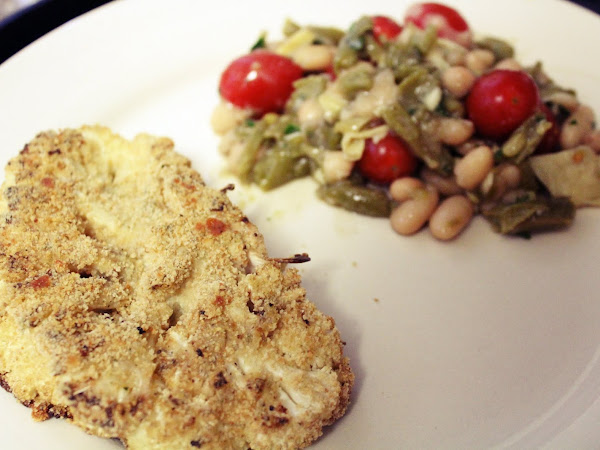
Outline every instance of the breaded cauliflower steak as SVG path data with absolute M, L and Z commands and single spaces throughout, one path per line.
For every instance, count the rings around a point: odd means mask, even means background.
M 174 152 L 172 140 L 141 134 L 130 142 L 103 127 L 84 127 L 78 130 L 41 133 L 8 163 L 2 190 L 0 244 L 0 384 L 33 410 L 33 418 L 64 417 L 94 435 L 119 439 L 130 449 L 264 449 L 305 447 L 321 435 L 322 428 L 344 415 L 353 379 L 334 320 L 318 311 L 306 298 L 297 271 L 269 257 L 257 228 L 228 199 L 225 192 L 208 188 L 186 158 Z

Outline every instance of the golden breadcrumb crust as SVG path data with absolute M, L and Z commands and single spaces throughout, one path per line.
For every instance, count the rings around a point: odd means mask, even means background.
M 131 449 L 237 448 L 241 449 L 304 448 L 321 435 L 322 428 L 344 415 L 354 379 L 333 319 L 319 312 L 306 298 L 297 271 L 268 256 L 259 230 L 229 200 L 225 192 L 208 188 L 186 158 L 174 152 L 172 140 L 140 134 L 130 142 L 103 127 L 84 127 L 80 129 L 41 133 L 7 164 L 0 210 L 0 384 L 33 410 L 33 418 L 63 417 L 95 435 L 119 439 Z

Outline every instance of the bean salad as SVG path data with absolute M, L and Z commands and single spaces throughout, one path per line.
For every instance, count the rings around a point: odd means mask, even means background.
M 248 53 L 232 61 L 222 73 L 219 85 L 220 101 L 212 116 L 212 128 L 222 138 L 218 148 L 227 161 L 228 169 L 244 183 L 253 183 L 268 191 L 300 177 L 312 176 L 317 183 L 317 196 L 325 202 L 359 214 L 389 218 L 393 230 L 402 235 L 411 235 L 426 227 L 439 240 L 455 239 L 477 214 L 485 218 L 498 233 L 528 237 L 535 232 L 569 227 L 579 206 L 600 206 L 600 133 L 596 128 L 594 110 L 580 102 L 574 90 L 556 84 L 540 63 L 525 67 L 517 59 L 513 46 L 500 38 L 476 36 L 463 16 L 453 8 L 437 3 L 418 3 L 408 8 L 402 20 L 380 15 L 359 17 L 347 30 L 285 21 L 282 40 L 270 41 L 263 33 Z

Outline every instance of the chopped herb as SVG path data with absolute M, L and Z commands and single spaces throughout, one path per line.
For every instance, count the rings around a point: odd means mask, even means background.
M 573 119 L 568 123 L 571 125 L 577 125 L 578 123 L 579 122 L 575 119 Z
M 247 119 L 245 122 L 245 125 L 248 127 L 254 127 L 255 123 L 255 121 L 251 119 Z
M 519 196 L 517 196 L 514 203 L 520 203 L 524 202 L 529 201 L 531 200 L 531 196 L 526 194 Z
M 263 35 L 259 37 L 259 38 L 251 48 L 251 52 L 252 51 L 266 47 L 266 44 L 264 35 Z
M 293 124 L 289 124 L 285 127 L 284 132 L 284 134 L 287 135 L 300 131 L 300 128 L 297 126 Z
M 364 40 L 361 35 L 360 37 L 353 38 L 348 41 L 348 46 L 352 49 L 356 51 L 359 51 L 363 49 L 365 45 Z
M 502 149 L 503 148 L 498 148 L 494 153 L 494 162 L 497 164 L 503 161 L 504 157 L 504 155 Z

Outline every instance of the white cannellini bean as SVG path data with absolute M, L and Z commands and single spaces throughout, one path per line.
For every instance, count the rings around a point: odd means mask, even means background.
M 469 153 L 469 152 L 482 145 L 487 145 L 485 141 L 478 139 L 472 139 L 464 143 L 459 146 L 457 146 L 456 151 L 463 156 Z M 492 149 L 493 152 L 496 149 Z
M 415 191 L 418 189 L 422 189 L 425 187 L 424 183 L 420 180 L 416 178 L 408 177 L 402 177 L 393 181 L 390 186 L 389 191 L 392 198 L 397 201 L 401 202 L 410 199 Z
M 444 200 L 433 213 L 429 220 L 429 229 L 434 237 L 441 240 L 450 240 L 456 237 L 469 223 L 473 215 L 473 205 L 464 195 L 454 195 Z
M 511 164 L 507 164 L 502 167 L 498 174 L 505 186 L 507 191 L 518 187 L 521 181 L 521 170 L 515 165 Z
M 560 136 L 560 143 L 563 149 L 567 149 L 574 148 L 582 143 L 585 137 L 593 131 L 594 123 L 594 113 L 592 109 L 586 105 L 581 104 L 567 119 L 563 125 Z
M 590 133 L 583 139 L 583 143 L 588 146 L 592 148 L 596 153 L 600 153 L 600 130 L 595 130 Z
M 521 170 L 516 166 L 509 163 L 503 163 L 494 170 L 490 171 L 480 186 L 480 190 L 488 197 L 488 200 L 494 201 L 502 197 L 505 193 L 518 187 L 521 180 Z
M 453 146 L 457 146 L 462 144 L 470 139 L 474 132 L 474 124 L 469 120 L 457 118 L 441 118 L 438 122 L 438 137 L 442 143 Z
M 393 229 L 398 233 L 404 235 L 410 235 L 415 233 L 421 229 L 428 220 L 438 204 L 439 198 L 437 190 L 431 186 L 426 186 L 419 180 L 409 178 L 404 181 L 396 180 L 392 185 L 397 181 L 401 181 L 395 187 L 394 192 L 401 198 L 405 199 L 402 203 L 393 210 L 390 216 L 390 222 Z M 390 193 L 392 193 L 391 186 L 390 187 Z M 410 191 L 411 186 L 414 188 Z
M 571 113 L 575 111 L 579 107 L 580 103 L 578 99 L 573 95 L 569 93 L 565 92 L 556 92 L 552 94 L 547 96 L 542 100 L 555 103 L 561 106 L 566 109 Z
M 341 180 L 347 178 L 351 173 L 354 163 L 346 158 L 343 152 L 339 151 L 326 151 L 323 162 L 323 174 L 326 182 L 332 182 Z
M 294 51 L 291 55 L 292 60 L 306 71 L 318 71 L 327 69 L 332 63 L 335 52 L 335 47 L 324 45 L 306 45 L 300 47 Z
M 445 59 L 450 66 L 460 66 L 464 65 L 466 55 L 468 51 L 466 48 L 459 45 L 456 45 L 446 50 L 445 55 Z
M 223 135 L 237 126 L 245 120 L 251 115 L 250 111 L 235 107 L 235 106 L 228 102 L 222 101 L 214 108 L 211 118 L 211 125 L 214 132 L 219 135 Z
M 476 74 L 480 75 L 488 69 L 493 65 L 495 60 L 495 56 L 493 52 L 489 50 L 485 49 L 475 49 L 466 54 L 465 61 L 466 67 L 472 71 Z
M 522 69 L 521 65 L 518 61 L 513 58 L 505 58 L 498 62 L 494 67 L 495 69 L 500 70 L 509 70 L 518 71 Z
M 442 85 L 453 95 L 459 98 L 464 97 L 471 89 L 476 79 L 475 75 L 467 68 L 460 66 L 454 66 L 447 69 L 443 72 L 441 77 Z
M 309 98 L 300 105 L 297 112 L 299 122 L 302 128 L 307 129 L 314 129 L 324 122 L 325 118 L 325 111 L 316 98 Z
M 493 153 L 489 146 L 482 145 L 472 150 L 461 159 L 457 161 L 454 167 L 454 174 L 458 185 L 467 190 L 475 189 L 485 178 L 493 167 L 494 161 Z
M 445 177 L 434 171 L 426 167 L 421 170 L 420 175 L 423 180 L 428 184 L 436 188 L 441 195 L 448 196 L 458 194 L 464 191 L 458 184 L 457 186 L 455 179 L 453 175 L 451 176 Z

